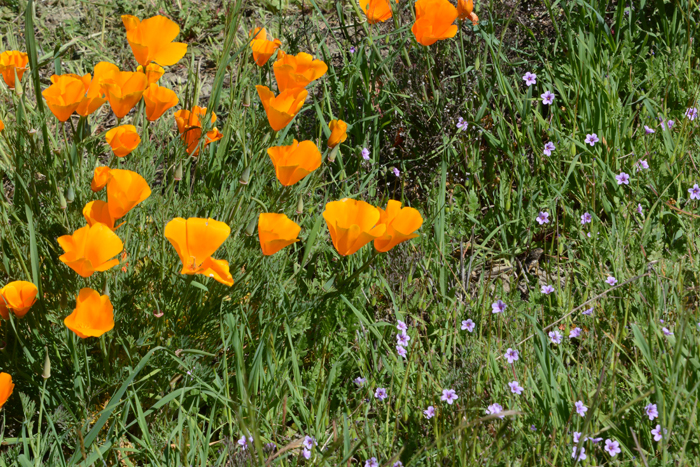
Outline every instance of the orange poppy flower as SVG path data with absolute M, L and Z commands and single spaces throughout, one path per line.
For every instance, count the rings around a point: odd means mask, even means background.
M 179 132 L 183 141 L 187 147 L 187 153 L 195 158 L 199 153 L 199 143 L 202 135 L 201 122 L 200 118 L 206 115 L 206 108 L 202 108 L 198 106 L 194 106 L 192 111 L 182 109 L 178 111 L 174 115 Z M 205 147 L 212 142 L 220 140 L 223 136 L 216 127 L 207 132 L 205 140 L 202 147 Z M 211 124 L 215 123 L 217 118 L 214 112 L 211 113 Z
M 155 63 L 150 63 L 144 68 L 141 64 L 137 68 L 137 72 L 141 72 L 146 74 L 147 78 L 149 84 L 153 84 L 158 82 L 165 72 L 164 68 Z
M 170 66 L 175 64 L 187 53 L 187 44 L 172 41 L 178 36 L 180 29 L 178 25 L 169 19 L 159 15 L 140 21 L 137 17 L 129 15 L 122 15 L 121 18 L 127 32 L 127 39 L 137 62 L 142 66 L 146 66 L 153 61 L 162 66 Z
M 380 252 L 387 252 L 400 243 L 419 236 L 414 232 L 419 229 L 423 223 L 423 219 L 419 212 L 415 209 L 410 207 L 405 207 L 401 208 L 401 202 L 389 199 L 386 210 L 379 208 L 380 216 L 378 223 L 387 226 L 384 235 L 374 240 L 375 249 Z
M 112 230 L 115 230 L 114 224 L 115 220 L 111 215 L 109 211 L 108 203 L 101 200 L 95 200 L 86 204 L 82 212 L 89 226 L 92 226 L 98 223 L 104 224 Z
M 10 89 L 15 89 L 15 72 L 19 80 L 21 80 L 23 75 L 27 68 L 28 56 L 26 53 L 17 51 L 7 51 L 0 54 L 0 72 L 5 82 Z
M 256 88 L 272 129 L 278 131 L 287 126 L 302 107 L 308 94 L 307 90 L 303 88 L 290 89 L 282 92 L 277 96 L 266 86 L 257 85 Z
M 114 325 L 113 305 L 107 295 L 101 295 L 95 290 L 88 288 L 82 288 L 79 293 L 76 300 L 76 307 L 72 313 L 64 319 L 64 324 L 72 331 L 81 338 L 98 337 L 113 329 Z
M 107 166 L 101 166 L 94 169 L 93 179 L 91 183 L 91 190 L 94 192 L 98 192 L 102 190 L 107 184 L 111 178 L 111 169 Z
M 458 0 L 457 7 L 458 18 L 461 20 L 470 19 L 475 27 L 478 24 L 479 20 L 477 15 L 473 11 L 473 0 Z
M 149 197 L 151 193 L 151 189 L 145 179 L 137 173 L 132 171 L 119 169 L 111 169 L 110 172 L 111 177 L 107 184 L 107 189 L 108 205 L 110 214 L 115 220 L 121 218 L 137 205 Z
M 259 241 L 264 255 L 272 255 L 289 245 L 299 241 L 297 237 L 301 229 L 300 226 L 295 223 L 284 214 L 270 213 L 261 213 L 259 216 L 258 225 Z
M 346 256 L 353 254 L 369 242 L 382 236 L 386 229 L 386 225 L 378 223 L 380 216 L 380 210 L 364 201 L 345 198 L 339 201 L 329 202 L 326 206 L 323 216 L 326 221 L 334 246 L 340 255 Z
M 436 41 L 454 37 L 458 31 L 458 27 L 453 24 L 457 16 L 457 9 L 447 0 L 419 0 L 415 3 L 416 13 L 416 20 L 412 28 L 412 31 L 417 41 L 424 46 L 429 46 L 435 43 Z
M 53 75 L 51 78 L 52 85 L 43 91 L 42 94 L 46 101 L 50 111 L 62 122 L 67 121 L 75 110 L 79 107 L 86 95 L 87 89 L 82 77 L 74 74 L 67 74 L 63 75 Z M 88 79 L 90 75 L 86 75 Z
M 146 116 L 149 121 L 154 121 L 161 117 L 164 112 L 178 104 L 179 100 L 175 92 L 167 88 L 158 86 L 157 84 L 150 84 L 143 96 L 146 112 Z
M 0 131 L 3 131 L 5 127 L 5 126 L 2 120 L 0 120 Z
M 289 55 L 280 50 L 277 59 L 273 65 L 273 69 L 280 93 L 290 89 L 300 88 L 304 88 L 313 81 L 321 77 L 327 72 L 328 68 L 324 61 L 317 59 L 315 61 L 311 55 L 303 52 L 296 55 Z
M 331 131 L 331 135 L 329 138 L 327 143 L 330 148 L 332 148 L 343 142 L 347 140 L 347 123 L 341 120 L 331 120 L 329 123 L 329 127 Z
M 113 111 L 117 118 L 123 118 L 138 102 L 141 98 L 148 84 L 145 73 L 119 71 L 112 74 L 102 82 L 102 88 Z
M 66 235 L 58 238 L 58 242 L 65 252 L 58 258 L 82 277 L 90 277 L 94 272 L 108 270 L 119 263 L 118 259 L 111 259 L 123 250 L 123 244 L 119 237 L 107 226 L 101 223 L 97 223 L 91 226 L 86 226 L 77 230 L 71 235 Z
M 186 220 L 182 218 L 175 218 L 166 225 L 164 233 L 166 237 L 175 248 L 183 265 L 181 273 L 190 275 L 201 274 L 213 278 L 224 285 L 233 286 L 233 280 L 229 270 L 228 261 L 214 259 L 210 256 L 223 244 L 230 234 L 230 229 L 227 224 L 213 219 L 191 218 Z
M 11 375 L 7 373 L 2 372 L 0 375 L 0 408 L 2 408 L 12 393 L 14 388 Z
M 303 141 L 300 143 L 294 139 L 292 144 L 288 146 L 280 146 L 268 148 L 267 152 L 275 168 L 276 175 L 281 184 L 285 186 L 290 186 L 295 184 L 315 170 L 319 168 L 322 162 L 322 156 L 316 145 L 311 141 Z
M 359 0 L 360 6 L 367 17 L 368 23 L 375 24 L 378 22 L 384 22 L 392 17 L 392 9 L 389 0 Z M 398 3 L 398 0 L 395 1 Z
M 105 136 L 107 142 L 117 157 L 124 157 L 137 148 L 141 140 L 134 125 L 121 125 L 108 131 Z
M 106 62 L 99 62 L 94 68 L 94 76 L 91 78 L 89 74 L 83 75 L 82 79 L 85 87 L 86 93 L 76 111 L 80 115 L 85 117 L 93 113 L 107 101 L 105 94 L 102 88 L 102 82 L 114 73 L 118 73 L 119 69 L 116 65 Z
M 256 28 L 250 32 L 249 36 L 254 37 L 251 42 L 250 45 L 253 52 L 253 57 L 256 64 L 261 67 L 264 66 L 277 49 L 282 45 L 280 39 L 268 40 L 267 32 L 265 28 Z
M 17 317 L 22 318 L 36 301 L 36 297 L 38 293 L 38 289 L 33 283 L 25 281 L 14 281 L 9 283 L 4 287 L 0 289 L 0 314 L 4 319 L 9 319 L 9 311 L 11 310 Z

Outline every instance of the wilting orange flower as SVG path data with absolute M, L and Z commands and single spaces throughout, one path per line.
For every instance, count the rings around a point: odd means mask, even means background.
M 457 16 L 457 9 L 447 0 L 419 0 L 415 3 L 416 13 L 416 20 L 412 28 L 416 40 L 422 45 L 427 46 L 434 44 L 436 41 L 454 37 L 458 31 L 458 27 L 453 24 Z
M 401 202 L 389 199 L 386 210 L 379 208 L 380 216 L 378 223 L 387 226 L 384 235 L 374 240 L 375 249 L 380 252 L 387 252 L 400 243 L 419 236 L 414 232 L 419 229 L 423 223 L 423 219 L 419 212 L 415 209 L 410 207 L 405 207 L 401 208 Z
M 111 259 L 123 250 L 123 244 L 119 237 L 107 226 L 101 223 L 97 223 L 93 225 L 80 228 L 71 235 L 66 235 L 58 238 L 58 242 L 65 252 L 58 258 L 82 277 L 90 277 L 94 272 L 107 270 L 118 264 L 118 259 Z
M 5 82 L 9 88 L 14 89 L 15 85 L 15 73 L 16 71 L 17 78 L 21 80 L 23 75 L 27 68 L 26 68 L 28 61 L 28 56 L 26 53 L 17 51 L 7 51 L 0 54 L 0 72 Z
M 139 144 L 141 140 L 134 125 L 121 125 L 108 131 L 105 136 L 107 142 L 117 157 L 124 157 L 132 152 Z
M 320 167 L 322 160 L 322 156 L 316 145 L 311 141 L 303 141 L 300 143 L 294 139 L 292 144 L 288 146 L 280 146 L 268 148 L 267 152 L 275 168 L 276 175 L 281 184 L 285 186 L 289 186 L 293 185 Z
M 273 68 L 277 84 L 280 92 L 292 89 L 305 87 L 315 80 L 321 77 L 327 72 L 328 68 L 324 61 L 317 59 L 315 61 L 311 55 L 303 52 L 296 55 L 289 55 L 280 50 L 277 59 L 273 64 Z
M 183 265 L 181 273 L 190 275 L 195 274 L 201 274 L 213 278 L 219 282 L 229 286 L 233 285 L 233 280 L 229 270 L 228 261 L 214 259 L 210 256 L 223 244 L 230 234 L 230 229 L 227 224 L 213 219 L 191 218 L 186 220 L 182 218 L 175 218 L 166 225 L 164 233 L 166 237 L 175 248 Z
M 295 223 L 284 214 L 270 213 L 262 213 L 259 215 L 258 226 L 259 240 L 264 255 L 272 255 L 285 247 L 298 241 L 297 237 L 301 229 L 300 226 Z
M 360 6 L 367 17 L 368 23 L 373 24 L 386 21 L 392 17 L 392 12 L 389 0 L 359 0 Z M 398 3 L 398 0 L 395 1 Z
M 380 210 L 364 201 L 345 198 L 339 201 L 334 201 L 327 204 L 323 216 L 326 221 L 334 246 L 340 255 L 346 256 L 353 254 L 369 242 L 385 234 L 386 226 L 378 223 L 380 216 Z
M 101 223 L 113 230 L 115 230 L 114 224 L 115 220 L 111 215 L 109 211 L 108 203 L 101 200 L 95 200 L 86 204 L 82 212 L 89 226 L 93 226 L 97 223 Z
M 86 96 L 87 89 L 84 82 L 80 76 L 73 74 L 60 75 L 62 76 L 54 75 L 50 78 L 53 84 L 43 91 L 42 95 L 45 99 L 50 110 L 56 117 L 59 121 L 64 122 L 68 120 L 72 114 L 78 107 Z
M 145 179 L 137 173 L 132 171 L 119 169 L 112 169 L 110 172 L 111 177 L 107 184 L 107 189 L 108 205 L 110 214 L 115 220 L 122 217 L 137 205 L 149 197 L 151 193 L 151 189 Z
M 458 0 L 457 7 L 458 18 L 461 20 L 469 19 L 475 26 L 477 25 L 479 20 L 477 15 L 473 11 L 473 0 Z
M 268 40 L 267 32 L 265 28 L 256 28 L 250 32 L 249 36 L 254 37 L 251 42 L 250 45 L 253 52 L 253 57 L 256 64 L 261 67 L 265 65 L 274 52 L 282 45 L 280 39 Z
M 81 338 L 94 337 L 98 337 L 113 329 L 114 325 L 113 305 L 107 295 L 101 295 L 95 290 L 88 288 L 82 288 L 76 300 L 76 307 L 72 313 L 64 319 L 64 324 L 72 331 Z
M 206 108 L 202 108 L 198 106 L 194 106 L 191 112 L 182 108 L 174 114 L 177 126 L 182 139 L 187 147 L 187 151 L 192 157 L 199 155 L 199 143 L 202 133 L 200 118 L 206 115 Z M 205 140 L 202 147 L 205 147 L 212 142 L 220 140 L 223 136 L 216 127 L 207 132 Z M 217 118 L 214 112 L 211 113 L 211 124 L 215 123 Z
M 266 86 L 257 85 L 256 88 L 268 118 L 268 120 L 273 130 L 278 131 L 287 126 L 302 107 L 308 94 L 307 90 L 303 88 L 290 89 L 282 92 L 277 96 Z
M 38 290 L 33 283 L 25 281 L 14 281 L 9 283 L 4 287 L 0 289 L 0 314 L 4 319 L 9 319 L 9 311 L 11 310 L 17 317 L 22 318 L 36 301 Z
M 121 18 L 127 32 L 127 39 L 137 62 L 142 66 L 146 66 L 152 61 L 164 66 L 170 66 L 175 64 L 187 53 L 187 44 L 172 41 L 178 36 L 180 29 L 176 23 L 162 16 L 156 16 L 140 21 L 137 17 L 129 15 L 122 15 Z
M 137 71 L 140 72 L 145 73 L 149 84 L 153 84 L 158 82 L 165 72 L 164 68 L 155 63 L 149 63 L 145 68 L 140 65 L 137 67 Z
M 0 375 L 0 408 L 2 408 L 12 393 L 14 388 L 11 375 L 7 373 L 2 372 Z
M 141 98 L 148 84 L 148 82 L 145 74 L 140 72 L 129 72 L 119 71 L 112 74 L 102 81 L 102 88 L 105 93 L 114 114 L 119 118 L 123 118 L 138 102 Z
M 161 117 L 165 111 L 175 106 L 179 101 L 175 92 L 167 88 L 158 86 L 157 84 L 150 84 L 143 96 L 146 112 L 146 116 L 149 121 L 154 121 Z
M 341 120 L 331 120 L 329 123 L 329 127 L 331 131 L 331 135 L 329 138 L 327 143 L 330 148 L 332 148 L 343 142 L 347 140 L 347 123 Z
M 102 190 L 106 186 L 109 181 L 111 177 L 111 169 L 107 166 L 101 166 L 94 169 L 93 179 L 91 183 L 91 190 L 94 192 L 98 192 Z

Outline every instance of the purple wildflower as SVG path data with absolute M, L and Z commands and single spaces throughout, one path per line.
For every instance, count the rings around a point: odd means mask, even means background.
M 406 348 L 400 345 L 397 345 L 396 348 L 397 354 L 401 357 L 406 358 L 407 352 Z
M 599 138 L 598 138 L 596 133 L 591 133 L 593 134 L 587 134 L 585 139 L 583 143 L 588 144 L 593 147 L 595 143 L 599 142 Z
M 583 402 L 579 400 L 575 404 L 576 411 L 579 416 L 584 417 L 586 412 L 588 411 L 588 409 L 584 404 Z
M 401 176 L 400 175 L 400 172 L 398 168 L 394 167 L 392 170 L 393 174 L 397 177 Z
M 649 165 L 647 160 L 641 159 L 639 159 L 635 165 L 635 169 L 638 171 L 640 170 L 644 170 L 649 169 Z
M 618 281 L 617 280 L 614 276 L 609 275 L 606 280 L 605 282 L 609 284 L 610 286 L 614 286 L 616 285 Z
M 524 390 L 524 388 L 520 386 L 519 385 L 517 381 L 513 381 L 507 384 L 510 388 L 512 393 L 516 394 L 517 395 L 521 395 Z
M 372 457 L 365 462 L 365 467 L 379 467 L 379 465 L 378 461 L 376 457 Z
M 636 210 L 638 214 L 643 215 L 643 208 L 641 204 L 639 202 Z
M 303 457 L 307 460 L 309 460 L 311 456 L 311 452 L 309 449 L 303 448 L 302 453 Z
M 503 411 L 503 407 L 499 404 L 498 403 L 494 403 L 494 404 L 488 406 L 487 410 L 487 414 L 494 415 L 501 413 Z M 504 418 L 504 416 L 500 416 L 499 418 Z
M 654 418 L 658 418 L 659 412 L 658 414 L 657 404 L 653 404 L 649 403 L 645 408 L 645 412 L 649 418 L 650 421 L 656 419 Z
M 662 429 L 661 427 L 658 423 L 655 428 L 651 430 L 651 434 L 653 435 L 654 439 L 654 441 L 659 441 L 663 438 L 662 433 Z M 667 430 L 663 428 L 663 435 L 667 435 Z
M 578 444 L 580 439 L 581 433 L 579 432 L 573 432 L 573 442 L 574 444 Z
M 548 295 L 554 292 L 556 290 L 550 285 L 548 284 L 541 287 L 541 293 Z
M 685 117 L 692 121 L 697 117 L 698 112 L 697 108 L 691 107 L 692 108 L 688 108 L 685 113 Z
M 624 185 L 622 184 L 628 185 L 629 183 L 629 176 L 626 172 L 621 172 L 621 173 L 615 176 L 618 185 Z
M 549 223 L 549 213 L 540 211 L 536 219 L 537 222 L 541 225 Z
M 590 213 L 586 212 L 585 213 L 581 215 L 581 219 L 580 221 L 582 225 L 593 222 L 592 221 L 592 217 Z
M 468 320 L 462 321 L 461 328 L 462 330 L 466 330 L 471 333 L 474 329 L 475 327 L 475 323 L 470 319 L 466 319 Z
M 458 395 L 457 395 L 455 390 L 451 389 L 444 389 L 442 392 L 441 400 L 446 402 L 449 404 L 447 405 L 452 405 L 454 401 L 458 400 Z
M 647 134 L 651 134 L 655 133 L 655 130 L 646 125 L 644 125 L 645 133 Z
M 381 401 L 382 401 L 387 398 L 387 392 L 385 388 L 377 388 L 375 392 L 374 396 Z
M 554 144 L 551 141 L 546 143 L 543 150 L 543 154 L 549 157 L 556 148 Z
M 370 150 L 367 148 L 363 148 L 361 152 L 361 154 L 364 160 L 369 160 L 370 158 Z
M 352 54 L 354 54 L 356 50 L 354 46 L 352 46 L 349 48 L 349 52 Z
M 555 97 L 555 94 L 554 94 L 548 90 L 545 93 L 541 94 L 542 102 L 545 105 L 550 105 L 552 104 Z
M 587 309 L 582 312 L 583 315 L 585 315 L 589 316 L 593 314 L 594 308 L 592 307 L 588 309 Z
M 407 346 L 409 341 L 410 341 L 410 336 L 408 336 L 405 332 L 405 331 L 400 333 L 396 335 L 398 347 L 399 346 Z
M 396 328 L 400 331 L 404 332 L 407 330 L 407 326 L 405 322 L 400 320 L 398 320 Z
M 662 327 L 662 332 L 663 332 L 665 336 L 670 336 L 674 335 L 672 331 L 671 331 L 667 328 L 666 327 Z
M 462 131 L 466 131 L 468 127 L 468 122 L 466 121 L 460 116 L 458 119 L 457 123 L 456 127 L 457 125 L 458 130 Z
M 605 441 L 605 451 L 607 451 L 611 457 L 613 457 L 617 454 L 622 452 L 622 451 L 619 445 L 619 442 L 613 440 L 607 439 Z
M 310 436 L 306 435 L 302 444 L 305 448 L 310 450 L 315 446 L 317 445 L 317 442 L 315 438 Z
M 362 377 L 357 377 L 354 381 L 355 384 L 359 386 L 363 386 L 366 381 L 366 379 Z
M 423 411 L 424 414 L 427 419 L 430 419 L 435 416 L 435 409 L 433 406 L 429 406 L 426 410 Z
M 573 447 L 573 452 L 572 456 L 575 460 L 582 461 L 586 459 L 587 457 L 585 453 L 585 449 L 584 447 L 576 448 L 578 447 Z M 578 457 L 577 454 L 577 450 L 578 452 Z
M 493 314 L 500 313 L 504 312 L 507 306 L 501 299 L 498 300 L 492 304 L 492 312 Z
M 394 463 L 392 467 L 403 467 L 403 463 L 400 461 L 398 461 Z
M 525 82 L 525 83 L 528 87 L 534 84 L 536 84 L 536 78 L 537 78 L 536 74 L 529 72 L 527 72 L 522 78 Z
M 577 338 L 579 337 L 582 331 L 579 327 L 574 327 L 574 328 L 570 330 L 569 337 L 570 339 Z
M 700 200 L 700 187 L 696 182 L 692 188 L 688 189 L 688 191 L 690 195 L 690 199 Z
M 552 331 L 548 333 L 548 335 L 552 343 L 557 345 L 561 343 L 562 341 L 562 334 L 558 331 Z
M 507 363 L 511 364 L 519 359 L 519 353 L 516 349 L 508 348 L 504 356 L 504 358 L 509 362 Z

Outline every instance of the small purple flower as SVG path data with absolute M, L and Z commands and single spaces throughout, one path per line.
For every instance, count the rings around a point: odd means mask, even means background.
M 700 200 L 700 187 L 696 182 L 692 188 L 688 189 L 688 191 L 690 195 L 690 199 Z
M 621 172 L 621 173 L 615 176 L 618 185 L 624 185 L 622 184 L 628 185 L 629 183 L 629 176 L 626 172 Z
M 466 121 L 460 116 L 458 119 L 457 123 L 456 127 L 457 125 L 458 130 L 462 131 L 466 131 L 468 127 L 468 122 Z
M 556 148 L 554 144 L 551 141 L 546 143 L 543 150 L 543 154 L 549 157 Z
M 376 457 L 372 457 L 365 462 L 365 467 L 379 467 L 379 465 L 378 461 Z
M 552 104 L 555 97 L 555 94 L 554 94 L 548 90 L 545 93 L 541 94 L 542 102 L 545 105 L 550 105 Z
M 366 379 L 362 377 L 357 377 L 354 381 L 355 384 L 359 386 L 363 386 L 366 381 Z
M 536 221 L 541 225 L 549 223 L 549 213 L 545 212 L 539 212 L 538 217 L 537 215 Z
M 466 319 L 468 320 L 462 321 L 461 328 L 462 330 L 466 330 L 471 333 L 474 329 L 475 327 L 475 323 L 470 319 Z
M 398 168 L 394 167 L 392 170 L 393 174 L 397 177 L 401 176 L 400 175 L 400 172 Z
M 576 411 L 579 416 L 584 417 L 586 412 L 588 411 L 588 409 L 584 404 L 583 402 L 579 400 L 575 404 Z
M 313 447 L 317 445 L 317 442 L 315 438 L 310 436 L 306 435 L 302 444 L 305 448 L 310 450 L 314 448 Z
M 403 463 L 400 461 L 398 461 L 394 463 L 392 467 L 403 467 Z
M 487 410 L 487 414 L 494 415 L 501 413 L 503 411 L 503 407 L 499 404 L 498 403 L 494 403 L 494 404 L 488 406 Z M 499 418 L 504 418 L 504 416 L 500 416 Z
M 675 125 L 675 121 L 673 120 L 668 120 L 666 123 L 667 127 L 669 130 Z M 662 125 L 663 127 L 663 122 Z
M 537 427 L 535 425 L 531 425 L 530 428 L 531 431 L 537 431 Z
M 643 215 L 643 208 L 641 204 L 639 202 L 636 210 L 638 214 Z
M 667 328 L 666 327 L 662 327 L 662 332 L 663 332 L 665 336 L 670 336 L 674 335 L 672 331 L 671 331 Z
M 574 327 L 574 328 L 570 330 L 569 338 L 571 339 L 579 337 L 582 331 L 579 327 Z
M 452 405 L 454 401 L 458 400 L 458 396 L 455 391 L 456 390 L 450 389 L 444 389 L 442 392 L 441 400 L 446 402 L 449 404 L 447 405 Z
M 654 439 L 654 441 L 659 441 L 663 438 L 662 433 L 662 429 L 661 427 L 658 423 L 655 428 L 651 430 L 651 434 L 653 435 Z M 667 430 L 663 428 L 663 435 L 667 435 Z
M 578 444 L 580 439 L 581 433 L 579 432 L 573 432 L 573 442 L 574 444 Z
M 562 334 L 558 331 L 552 331 L 548 333 L 548 335 L 552 343 L 557 345 L 561 343 L 562 341 Z
M 510 365 L 511 364 L 515 361 L 519 360 L 519 353 L 516 349 L 508 348 L 504 356 Z
M 309 449 L 303 448 L 302 453 L 303 457 L 307 460 L 309 460 L 311 456 L 311 452 Z
M 349 49 L 349 53 L 354 54 L 356 50 L 354 46 L 351 46 Z
M 649 418 L 650 422 L 656 418 L 658 418 L 659 412 L 658 414 L 657 404 L 653 404 L 649 403 L 645 408 L 645 412 Z
M 555 291 L 554 287 L 548 284 L 541 287 L 541 293 L 548 295 L 554 292 Z
M 398 347 L 399 346 L 407 346 L 410 340 L 410 336 L 407 335 L 405 331 L 400 333 L 396 335 Z
M 586 212 L 585 213 L 581 215 L 581 221 L 580 219 L 581 225 L 583 225 L 593 222 L 592 221 L 592 217 L 590 213 Z
M 596 444 L 603 440 L 603 438 L 590 438 L 586 437 L 584 441 L 590 441 L 594 444 Z
M 617 454 L 622 452 L 622 451 L 619 445 L 619 442 L 608 439 L 606 439 L 605 442 L 605 451 L 607 451 L 611 457 L 613 457 Z
M 537 78 L 536 74 L 529 72 L 527 72 L 522 78 L 525 82 L 525 83 L 528 87 L 534 84 L 536 84 L 536 78 Z
M 587 134 L 585 139 L 583 143 L 588 144 L 593 147 L 595 143 L 599 142 L 599 138 L 598 138 L 596 133 L 591 133 L 593 134 Z
M 507 306 L 501 299 L 498 300 L 492 304 L 492 312 L 493 314 L 500 313 L 504 312 Z
M 524 388 L 520 386 L 519 385 L 517 381 L 513 381 L 507 384 L 510 388 L 512 393 L 516 394 L 517 395 L 521 395 L 524 390 Z
M 582 312 L 583 315 L 585 315 L 589 316 L 593 314 L 594 308 L 592 307 L 588 309 L 587 309 Z
M 407 326 L 405 322 L 400 320 L 398 320 L 396 328 L 400 331 L 404 332 L 407 330 Z
M 243 435 L 237 442 L 241 448 L 241 449 L 245 451 L 248 447 L 248 443 L 253 443 L 254 441 L 252 437 L 248 437 L 246 441 L 246 435 Z
M 385 388 L 377 388 L 375 392 L 374 396 L 381 401 L 382 401 L 387 398 L 387 392 Z
M 363 148 L 361 154 L 364 160 L 369 160 L 370 158 L 370 150 L 367 148 Z
M 635 169 L 638 171 L 641 170 L 645 170 L 649 169 L 649 165 L 647 161 L 648 160 L 640 159 L 639 159 L 635 165 Z
M 572 456 L 575 460 L 582 461 L 586 459 L 587 457 L 585 453 L 585 449 L 584 447 L 576 448 L 578 447 L 573 447 L 573 452 Z M 577 454 L 577 449 L 578 451 L 578 457 Z
M 397 345 L 396 348 L 397 354 L 401 357 L 406 358 L 407 352 L 406 348 L 400 345 Z
M 651 134 L 655 133 L 655 130 L 646 125 L 644 125 L 645 133 L 647 134 Z
M 606 280 L 605 282 L 609 284 L 610 286 L 614 286 L 616 285 L 618 281 L 617 280 L 614 276 L 609 275 Z
M 685 117 L 692 121 L 697 117 L 698 112 L 697 108 L 691 107 L 692 108 L 688 108 L 685 113 Z
M 426 410 L 423 411 L 424 415 L 425 415 L 426 419 L 430 419 L 435 416 L 435 409 L 433 406 L 429 406 Z

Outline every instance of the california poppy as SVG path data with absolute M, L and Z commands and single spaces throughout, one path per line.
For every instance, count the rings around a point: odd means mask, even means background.
M 5 127 L 5 126 L 2 120 L 0 120 L 0 131 L 3 131 Z
M 14 388 L 11 375 L 7 373 L 2 372 L 0 375 L 0 408 L 2 408 L 12 393 Z
M 225 285 L 233 286 L 233 280 L 229 270 L 228 261 L 214 259 L 210 256 L 223 244 L 230 234 L 230 229 L 227 224 L 213 219 L 191 218 L 186 220 L 182 218 L 175 218 L 166 225 L 164 233 L 166 237 L 175 248 L 183 265 L 181 273 L 190 275 L 195 274 L 201 274 L 210 277 Z
M 141 140 L 139 135 L 134 125 L 121 125 L 108 131 L 105 136 L 107 142 L 117 157 L 124 157 L 132 152 L 139 144 Z
M 122 20 L 127 32 L 127 39 L 137 62 L 144 67 L 148 65 L 153 61 L 162 66 L 170 66 L 175 64 L 187 53 L 187 44 L 172 41 L 178 36 L 180 29 L 178 25 L 169 19 L 159 15 L 140 21 L 137 17 L 129 15 L 122 15 Z
M 329 123 L 329 127 L 331 131 L 331 135 L 329 138 L 327 143 L 330 148 L 332 148 L 343 142 L 347 140 L 347 123 L 341 120 L 331 120 Z
M 36 297 L 38 293 L 38 289 L 33 283 L 25 281 L 14 281 L 9 283 L 4 287 L 0 289 L 0 314 L 4 319 L 9 319 L 9 311 L 11 310 L 17 317 L 22 318 L 29 310 L 36 301 Z
M 113 74 L 119 72 L 118 67 L 112 63 L 104 62 L 99 62 L 94 68 L 92 77 L 88 74 L 81 77 L 85 87 L 85 95 L 82 100 L 76 111 L 80 115 L 85 117 L 93 113 L 107 101 L 102 85 L 103 81 Z
M 202 133 L 201 117 L 206 115 L 206 109 L 195 105 L 191 111 L 183 109 L 176 112 L 174 116 L 181 137 L 187 147 L 187 151 L 192 157 L 199 155 L 199 144 Z M 208 131 L 202 147 L 205 147 L 212 142 L 220 140 L 223 136 L 216 127 Z M 216 114 L 212 111 L 210 123 L 215 123 L 217 119 Z
M 129 72 L 119 71 L 112 74 L 102 82 L 102 88 L 105 93 L 114 114 L 119 118 L 123 118 L 138 102 L 141 98 L 148 84 L 148 82 L 145 74 L 140 72 Z
M 461 20 L 469 19 L 475 26 L 477 25 L 479 20 L 477 15 L 473 11 L 473 0 L 458 0 L 457 4 L 457 8 L 458 18 Z
M 311 55 L 303 52 L 296 55 L 289 55 L 280 50 L 277 60 L 273 63 L 273 68 L 277 84 L 280 92 L 292 89 L 305 87 L 315 80 L 321 77 L 327 72 L 328 68 L 324 61 L 317 59 L 315 61 Z
M 109 211 L 108 203 L 101 200 L 95 200 L 86 204 L 82 212 L 89 226 L 93 226 L 97 223 L 101 223 L 113 230 L 115 230 L 114 224 L 115 220 L 111 215 Z
M 382 236 L 374 240 L 375 249 L 380 252 L 387 252 L 400 243 L 419 236 L 414 232 L 419 229 L 423 223 L 423 219 L 419 212 L 415 209 L 410 207 L 405 207 L 401 208 L 401 202 L 389 199 L 386 210 L 379 208 L 380 216 L 378 223 L 386 226 L 386 231 Z
M 42 94 L 46 101 L 50 111 L 54 114 L 59 121 L 64 122 L 68 120 L 72 114 L 80 105 L 86 95 L 87 89 L 83 80 L 80 76 L 73 74 L 66 74 L 64 75 L 53 75 L 51 78 L 52 85 L 43 91 Z
M 299 241 L 297 237 L 301 229 L 300 226 L 295 223 L 284 214 L 279 213 L 261 213 L 259 216 L 258 225 L 259 241 L 264 255 L 272 255 L 287 246 Z
M 149 197 L 152 192 L 145 179 L 137 173 L 132 171 L 119 169 L 111 169 L 110 174 L 110 179 L 107 184 L 107 192 L 109 211 L 111 215 L 115 220 L 122 217 L 137 205 Z
M 149 63 L 145 68 L 141 65 L 137 66 L 137 71 L 140 72 L 145 73 L 149 84 L 153 84 L 158 82 L 165 72 L 164 68 L 155 63 Z
M 14 89 L 15 87 L 15 72 L 20 81 L 27 68 L 28 56 L 26 53 L 18 51 L 6 51 L 0 54 L 0 72 L 2 75 L 3 79 L 9 88 Z
M 71 235 L 66 235 L 58 238 L 58 242 L 65 252 L 59 259 L 82 277 L 90 277 L 94 272 L 108 270 L 119 263 L 118 259 L 111 259 L 123 250 L 123 244 L 119 237 L 107 226 L 101 223 L 97 223 L 93 225 L 80 228 Z
M 360 6 L 367 17 L 368 23 L 373 24 L 386 21 L 392 17 L 392 9 L 389 0 L 359 0 Z M 398 3 L 398 0 L 395 1 Z
M 307 90 L 303 88 L 290 89 L 282 92 L 277 96 L 266 86 L 257 85 L 256 88 L 268 118 L 268 120 L 273 130 L 278 131 L 287 126 L 302 107 L 308 94 Z
M 150 84 L 143 95 L 144 102 L 145 104 L 146 116 L 149 121 L 154 121 L 161 117 L 165 111 L 175 106 L 179 101 L 175 92 L 167 88 L 159 86 L 156 84 Z
M 101 295 L 95 290 L 88 288 L 82 288 L 79 293 L 76 300 L 76 307 L 72 313 L 64 319 L 64 324 L 72 331 L 81 338 L 98 337 L 113 329 L 114 325 L 113 305 L 107 295 Z
M 110 167 L 106 166 L 101 166 L 94 169 L 93 179 L 91 183 L 91 190 L 94 192 L 98 192 L 102 190 L 107 184 L 111 177 L 111 171 Z
M 253 57 L 256 64 L 261 67 L 265 65 L 269 59 L 281 45 L 280 39 L 268 40 L 267 32 L 265 28 L 256 28 L 249 33 L 252 38 L 250 45 L 253 52 Z
M 334 246 L 340 255 L 346 256 L 353 254 L 369 242 L 382 236 L 387 228 L 384 224 L 379 224 L 380 212 L 377 208 L 363 201 L 346 198 L 338 201 L 329 202 L 326 206 L 323 216 L 326 221 Z
M 270 147 L 267 152 L 275 168 L 276 175 L 281 184 L 285 186 L 289 186 L 293 185 L 320 167 L 322 160 L 322 156 L 316 145 L 311 141 L 303 141 L 300 143 L 294 139 L 292 144 L 287 146 Z
M 417 41 L 424 46 L 429 46 L 435 43 L 436 41 L 454 37 L 458 31 L 458 27 L 453 24 L 457 17 L 457 9 L 447 0 L 419 0 L 415 3 L 416 15 L 416 20 L 412 28 L 412 31 Z

